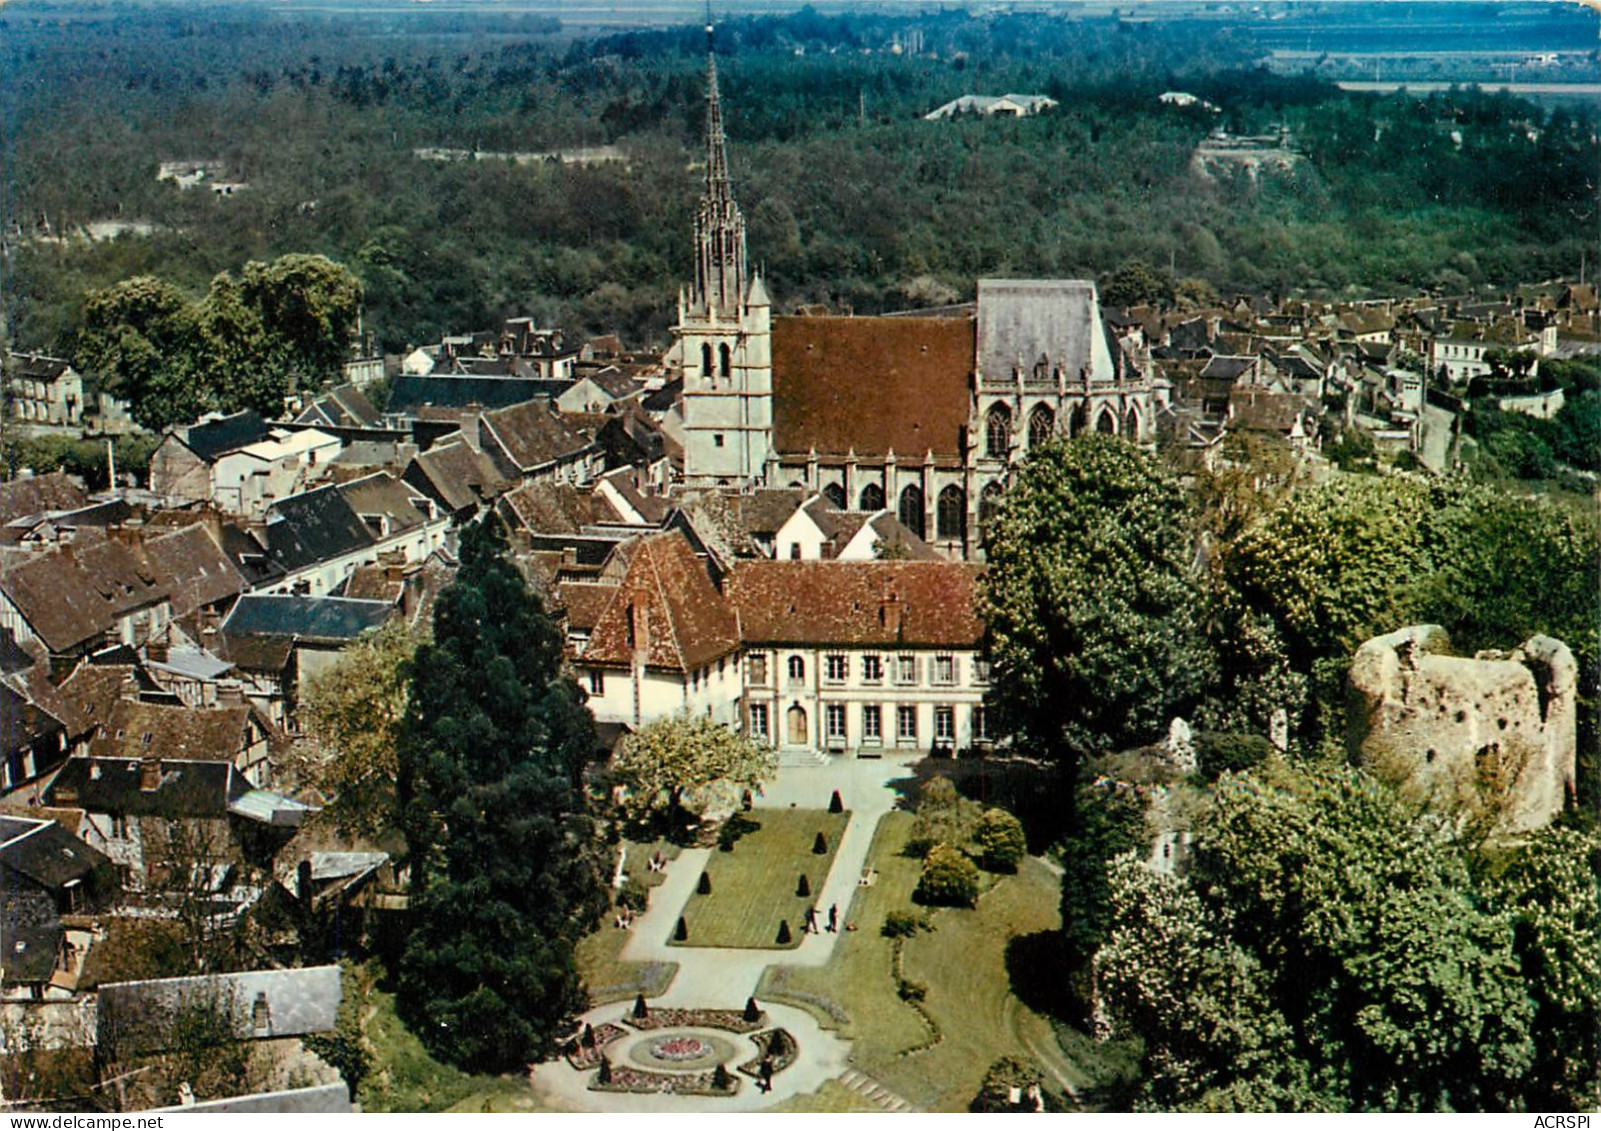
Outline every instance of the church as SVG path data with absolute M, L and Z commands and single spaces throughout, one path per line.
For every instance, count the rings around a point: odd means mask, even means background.
M 933 312 L 872 316 L 774 316 L 766 284 L 748 265 L 745 224 L 730 182 L 714 55 L 708 61 L 705 183 L 695 219 L 695 279 L 680 295 L 670 363 L 683 379 L 684 471 L 688 487 L 797 487 L 823 495 L 840 510 L 893 510 L 903 524 L 952 558 L 979 559 L 982 530 L 1018 462 L 1037 444 L 1091 430 L 1149 443 L 1154 439 L 1157 403 L 1150 357 L 1136 339 L 1117 337 L 1102 318 L 1094 283 L 1081 280 L 979 279 L 974 304 Z

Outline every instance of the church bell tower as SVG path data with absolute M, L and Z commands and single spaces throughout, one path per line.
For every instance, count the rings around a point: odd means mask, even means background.
M 680 292 L 672 358 L 683 380 L 686 483 L 695 486 L 748 487 L 760 482 L 772 443 L 771 310 L 764 283 L 748 270 L 745 223 L 730 183 L 711 24 L 707 23 L 708 49 L 705 178 L 695 224 L 695 273 L 692 286 Z

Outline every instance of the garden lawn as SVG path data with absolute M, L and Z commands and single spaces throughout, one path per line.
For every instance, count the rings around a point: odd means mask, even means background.
M 1011 991 L 1005 955 L 1009 939 L 1059 927 L 1059 879 L 1038 860 L 1025 859 L 1016 875 L 998 877 L 973 909 L 928 910 L 932 929 L 905 941 L 903 976 L 927 988 L 922 1005 L 934 1027 L 900 997 L 892 970 L 893 942 L 879 933 L 890 910 L 926 911 L 911 901 L 922 861 L 901 855 L 915 820 L 910 813 L 892 812 L 881 820 L 869 856 L 869 866 L 879 871 L 874 887 L 858 889 L 849 916 L 860 928 L 839 940 L 832 961 L 824 968 L 771 967 L 756 994 L 807 1008 L 825 1024 L 854 1040 L 852 1063 L 914 1104 L 929 1111 L 965 1111 L 990 1064 L 1004 1056 L 1045 1059 L 1048 1081 L 1059 1088 L 1066 1073 L 1048 1023 L 1021 1003 Z
M 761 809 L 740 816 L 759 826 L 739 836 L 731 851 L 714 850 L 706 867 L 712 886 L 710 895 L 691 894 L 681 914 L 688 926 L 688 940 L 673 940 L 673 946 L 783 949 L 799 945 L 803 934 L 805 911 L 816 902 L 851 814 L 831 814 L 823 810 Z M 805 897 L 795 895 L 800 875 L 808 877 L 811 894 Z M 777 941 L 780 922 L 787 922 L 792 936 L 786 945 Z M 823 854 L 813 854 L 814 838 L 822 831 L 828 850 Z M 826 907 L 819 909 L 820 928 L 826 920 Z M 846 919 L 842 908 L 841 927 Z
M 604 923 L 594 932 L 580 940 L 575 950 L 575 963 L 588 993 L 591 1006 L 620 1001 L 631 1001 L 639 993 L 651 998 L 665 992 L 677 970 L 677 963 L 622 961 L 619 955 L 632 936 L 629 931 L 616 929 L 610 913 Z
M 845 933 L 837 940 L 831 961 L 824 967 L 769 966 L 756 994 L 808 1008 L 827 1027 L 838 1029 L 844 1038 L 881 1044 L 888 1049 L 910 1048 L 929 1038 L 930 1031 L 912 1007 L 899 998 L 891 971 L 891 941 L 880 933 L 887 912 L 910 907 L 922 861 L 901 854 L 915 821 L 910 812 L 888 812 L 879 822 L 868 856 L 868 866 L 878 873 L 873 887 L 859 887 L 844 919 L 857 925 L 857 931 Z

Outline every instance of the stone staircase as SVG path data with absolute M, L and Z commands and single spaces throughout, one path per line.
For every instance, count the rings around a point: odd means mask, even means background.
M 910 1113 L 917 1110 L 908 1101 L 891 1091 L 884 1085 L 853 1068 L 848 1068 L 838 1079 L 847 1089 L 861 1096 L 880 1109 L 889 1113 Z
M 781 749 L 777 752 L 777 765 L 782 766 L 805 766 L 828 765 L 834 760 L 831 756 L 819 750 L 813 749 Z

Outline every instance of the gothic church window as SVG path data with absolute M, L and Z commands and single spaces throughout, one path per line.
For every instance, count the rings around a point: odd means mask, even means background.
M 1136 409 L 1131 406 L 1126 415 L 1125 420 L 1124 435 L 1133 440 L 1137 440 L 1139 436 L 1139 418 Z
M 885 509 L 885 494 L 882 486 L 877 483 L 867 483 L 860 492 L 859 509 L 866 512 L 875 512 Z
M 987 534 L 997 513 L 1002 495 L 1002 487 L 998 481 L 991 481 L 981 491 L 978 514 L 981 536 Z
M 901 494 L 899 504 L 898 515 L 900 522 L 920 538 L 925 537 L 926 531 L 924 508 L 924 497 L 921 488 L 914 484 L 906 487 Z
M 708 343 L 703 343 L 701 348 L 702 356 L 702 370 L 703 376 L 709 380 L 714 377 L 713 358 L 712 346 Z
M 966 499 L 964 490 L 956 485 L 949 485 L 941 491 L 937 501 L 937 536 L 942 539 L 965 540 Z
M 1115 435 L 1117 431 L 1116 419 L 1113 413 L 1108 409 L 1103 408 L 1096 418 L 1096 431 L 1103 434 Z
M 1051 409 L 1043 404 L 1034 409 L 1029 420 L 1029 448 L 1032 450 L 1048 443 L 1053 436 L 1055 427 L 1055 417 Z
M 986 430 L 986 456 L 993 458 L 1005 458 L 1009 452 L 1011 427 L 1010 410 L 1004 405 L 998 404 L 991 409 L 987 417 Z
M 727 343 L 722 343 L 718 347 L 720 376 L 726 379 L 731 378 L 731 350 Z
M 831 506 L 838 510 L 846 510 L 846 499 L 844 486 L 838 483 L 830 483 L 824 486 L 822 493 Z

